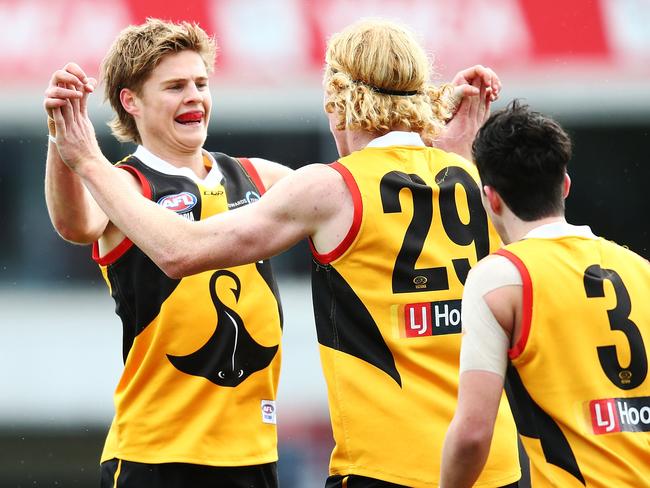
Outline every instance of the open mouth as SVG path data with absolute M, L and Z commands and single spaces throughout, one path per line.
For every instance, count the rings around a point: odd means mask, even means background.
M 202 121 L 204 116 L 203 112 L 199 111 L 195 111 L 191 112 L 187 112 L 182 114 L 175 118 L 175 121 L 184 125 L 191 125 L 200 124 Z

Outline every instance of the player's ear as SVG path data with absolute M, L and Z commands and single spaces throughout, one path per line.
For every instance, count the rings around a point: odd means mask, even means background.
M 571 185 L 571 181 L 570 176 L 566 172 L 564 176 L 563 189 L 563 198 L 566 199 L 569 194 Z
M 123 107 L 126 112 L 132 115 L 136 115 L 139 113 L 139 109 L 137 101 L 138 99 L 137 95 L 131 89 L 127 88 L 123 88 L 120 92 L 120 101 Z
M 486 185 L 483 188 L 485 197 L 490 209 L 494 214 L 499 215 L 502 213 L 503 205 L 502 199 L 493 187 Z

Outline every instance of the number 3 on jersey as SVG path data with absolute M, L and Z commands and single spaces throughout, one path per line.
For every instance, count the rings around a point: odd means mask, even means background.
M 405 234 L 401 248 L 397 256 L 392 275 L 392 288 L 394 293 L 401 293 L 449 289 L 448 271 L 446 265 L 429 268 L 416 268 L 416 264 L 421 254 L 435 214 L 433 189 L 429 186 L 416 174 L 408 174 L 397 171 L 392 171 L 384 175 L 380 183 L 380 192 L 384 213 L 394 213 L 401 212 L 400 191 L 405 188 L 409 190 L 413 201 L 413 216 Z M 460 167 L 448 167 L 441 170 L 436 176 L 435 180 L 439 187 L 438 204 L 444 229 L 448 238 L 456 244 L 465 246 L 473 243 L 478 261 L 489 253 L 489 241 L 487 216 L 483 207 L 478 186 L 470 174 Z M 462 186 L 466 195 L 470 221 L 463 223 L 456 202 L 456 185 Z M 451 260 L 458 279 L 464 284 L 471 265 L 468 258 L 463 257 Z M 426 287 L 418 286 L 426 282 Z
M 597 263 L 588 267 L 584 273 L 584 286 L 587 298 L 600 298 L 605 297 L 604 281 L 609 281 L 613 287 L 616 299 L 616 308 L 606 311 L 611 331 L 620 331 L 624 334 L 628 342 L 630 354 L 629 365 L 625 367 L 620 364 L 617 351 L 615 345 L 597 346 L 598 358 L 604 373 L 613 384 L 620 389 L 627 390 L 635 388 L 643 383 L 647 375 L 648 365 L 646 350 L 639 328 L 629 317 L 632 307 L 630 295 L 621 278 L 615 270 L 602 268 Z

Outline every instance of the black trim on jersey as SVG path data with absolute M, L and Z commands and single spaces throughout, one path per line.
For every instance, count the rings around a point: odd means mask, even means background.
M 523 384 L 518 372 L 513 365 L 509 362 L 506 375 L 505 389 L 519 434 L 530 438 L 539 439 L 546 461 L 566 471 L 586 486 L 586 483 L 570 445 L 563 432 L 554 420 L 533 400 Z
M 169 278 L 150 258 L 134 245 L 115 261 L 107 266 L 107 274 L 111 288 L 111 292 L 116 304 L 116 312 L 122 321 L 123 329 L 123 357 L 125 361 L 136 337 L 159 315 L 162 305 L 171 295 L 181 280 Z M 132 155 L 119 162 L 116 166 L 127 165 L 139 171 L 149 184 L 151 189 L 151 200 L 155 202 L 166 196 L 186 192 L 196 196 L 196 203 L 190 211 L 193 220 L 200 221 L 202 205 L 202 197 L 200 189 L 196 183 L 188 177 L 163 173 L 152 168 L 145 164 L 136 157 Z M 222 183 L 229 204 L 245 205 L 259 199 L 259 190 L 240 162 L 222 153 L 212 153 L 217 165 L 223 176 Z M 282 313 L 279 293 L 272 272 L 269 260 L 256 264 L 257 270 L 271 289 L 277 301 L 282 325 Z M 177 245 L 192 245 L 182 242 Z
M 234 288 L 230 288 L 237 302 L 241 291 L 241 283 L 237 275 L 228 270 L 217 270 L 210 278 L 210 292 L 217 314 L 217 323 L 214 332 L 205 344 L 193 353 L 183 356 L 167 355 L 168 359 L 178 370 L 191 375 L 203 377 L 219 386 L 234 387 L 239 385 L 250 375 L 267 367 L 271 362 L 277 351 L 279 346 L 265 347 L 256 342 L 249 334 L 241 317 L 233 310 L 223 303 L 217 293 L 216 282 L 221 277 L 229 277 L 234 283 Z
M 280 293 L 278 288 L 277 283 L 273 276 L 272 271 L 272 266 L 269 260 L 265 260 L 263 261 L 259 261 L 255 263 L 256 268 L 261 277 L 262 277 L 269 287 L 276 299 L 277 303 L 280 324 L 280 328 L 283 329 L 283 311 L 281 301 Z
M 366 307 L 350 286 L 332 265 L 322 265 L 313 260 L 312 273 L 312 293 L 314 313 L 318 340 L 322 345 L 354 356 L 378 368 L 390 376 L 401 387 L 401 377 L 396 367 L 393 355 L 384 340 L 377 325 Z
M 137 246 L 133 246 L 106 269 L 111 287 L 111 293 L 116 303 L 116 313 L 121 319 L 123 326 L 123 358 L 125 362 L 135 338 L 159 315 L 162 304 L 168 299 L 180 282 L 180 280 L 170 278 L 143 252 Z M 166 196 L 186 192 L 193 194 L 196 198 L 197 202 L 191 210 L 193 220 L 200 220 L 201 210 L 201 196 L 198 186 L 187 177 L 162 173 L 149 167 L 133 155 L 117 164 L 132 166 L 146 178 L 151 188 L 151 200 L 155 202 Z
M 137 246 L 132 246 L 114 263 L 107 267 L 107 273 L 111 287 L 111 294 L 116 303 L 115 312 L 120 317 L 123 327 L 123 358 L 125 362 L 136 336 L 142 332 L 159 314 L 162 305 L 174 291 L 181 279 L 171 279 L 147 256 Z
M 225 194 L 230 208 L 235 208 L 250 203 L 260 198 L 260 191 L 239 160 L 222 153 L 215 152 L 210 154 L 212 154 L 223 176 L 222 185 L 229 190 Z M 250 198 L 250 192 L 254 192 L 257 196 L 254 200 Z
M 223 176 L 222 183 L 227 190 L 226 194 L 228 205 L 235 207 L 255 202 L 255 197 L 249 193 L 254 191 L 257 198 L 261 197 L 259 189 L 240 161 L 223 153 L 213 152 L 211 154 L 215 160 Z M 267 284 L 271 290 L 277 302 L 280 324 L 281 329 L 283 325 L 283 314 L 280 295 L 276 280 L 273 275 L 271 264 L 269 260 L 263 260 L 255 263 L 257 271 Z

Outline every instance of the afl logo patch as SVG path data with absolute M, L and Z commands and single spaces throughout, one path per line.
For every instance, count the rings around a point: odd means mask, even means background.
M 272 424 L 276 424 L 276 410 L 275 401 L 271 400 L 261 400 L 262 421 L 263 423 Z
M 159 199 L 157 203 L 163 207 L 178 213 L 188 213 L 197 203 L 197 197 L 189 192 L 182 192 L 180 193 L 166 196 Z

